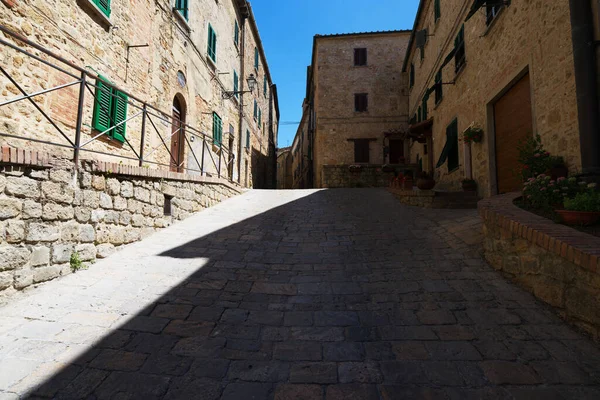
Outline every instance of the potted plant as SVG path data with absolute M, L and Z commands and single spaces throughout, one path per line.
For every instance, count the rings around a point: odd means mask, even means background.
M 477 191 L 477 182 L 473 179 L 464 179 L 462 182 L 462 187 L 463 191 L 468 192 Z
M 551 156 L 549 160 L 550 174 L 552 179 L 564 178 L 568 177 L 568 169 L 566 165 L 563 157 L 559 156 Z
M 463 134 L 463 139 L 465 143 L 481 143 L 483 139 L 483 130 L 480 128 L 472 126 L 465 130 Z
M 570 199 L 568 198 L 564 200 L 564 210 L 555 210 L 560 215 L 562 222 L 568 225 L 591 225 L 597 223 L 600 218 L 600 193 L 593 190 L 594 186 L 591 186 L 589 191 L 577 194 L 574 198 Z
M 432 190 L 436 183 L 434 179 L 426 172 L 422 172 L 419 177 L 417 181 L 417 187 L 421 190 Z
M 350 172 L 355 173 L 359 173 L 361 171 L 362 167 L 361 165 L 349 165 L 348 169 L 349 169 Z

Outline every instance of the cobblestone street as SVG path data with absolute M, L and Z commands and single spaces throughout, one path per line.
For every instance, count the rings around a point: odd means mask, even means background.
M 122 399 L 275 399 L 280 400 L 439 399 L 600 399 L 600 351 L 597 345 L 561 321 L 549 308 L 498 274 L 480 258 L 481 223 L 476 210 L 426 210 L 401 205 L 389 192 L 377 189 L 342 189 L 325 191 L 252 191 L 228 200 L 129 247 L 88 269 L 30 290 L 0 308 L 0 397 Z

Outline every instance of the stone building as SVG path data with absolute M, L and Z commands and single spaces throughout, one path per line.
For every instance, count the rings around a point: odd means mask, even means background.
M 411 117 L 410 131 L 407 136 L 411 137 L 410 155 L 412 162 L 421 162 L 424 169 L 434 173 L 438 189 L 459 190 L 461 180 L 471 177 L 477 181 L 480 195 L 487 196 L 520 189 L 517 148 L 520 141 L 537 133 L 550 154 L 563 156 L 571 172 L 597 173 L 599 166 L 597 68 L 592 44 L 598 37 L 598 23 L 593 24 L 592 15 L 597 19 L 597 2 L 588 0 L 557 1 L 533 0 L 515 0 L 490 4 L 484 1 L 464 0 L 421 0 L 403 68 L 408 77 L 409 98 L 408 113 Z M 465 144 L 462 139 L 464 132 L 471 127 L 483 129 L 482 143 Z
M 292 166 L 291 147 L 285 147 L 277 150 L 277 189 L 293 189 L 293 173 Z
M 305 140 L 307 144 L 301 160 L 308 165 L 298 173 L 302 183 L 295 187 L 326 187 L 347 186 L 351 178 L 350 166 L 359 165 L 362 171 L 357 184 L 372 186 L 387 185 L 390 179 L 380 173 L 383 164 L 405 165 L 406 143 L 399 134 L 407 129 L 408 120 L 407 105 L 408 99 L 402 71 L 402 65 L 410 37 L 410 31 L 391 31 L 314 36 L 312 63 L 308 70 L 307 96 L 304 103 L 303 124 L 299 127 L 295 142 Z
M 78 68 L 85 68 L 88 88 L 82 101 L 80 152 L 82 158 L 168 169 L 188 174 L 221 175 L 247 187 L 275 187 L 275 154 L 279 113 L 276 92 L 250 3 L 245 0 L 212 1 L 160 0 L 155 2 L 86 0 L 77 1 L 51 0 L 42 3 L 30 0 L 0 0 L 0 18 L 2 25 L 62 57 L 67 62 L 45 57 L 54 67 L 2 45 L 0 63 L 17 83 L 0 76 L 0 102 L 23 95 L 18 86 L 30 94 L 63 85 L 61 89 L 35 96 L 35 102 L 21 101 L 0 107 L 0 133 L 28 138 L 24 141 L 3 135 L 1 144 L 13 147 L 41 150 L 71 158 L 78 118 L 80 85 L 67 85 L 82 76 Z M 4 34 L 6 42 L 39 54 L 36 49 Z M 68 147 L 51 147 L 33 140 L 54 142 Z M 249 91 L 249 82 L 255 83 L 252 93 L 232 93 Z M 48 115 L 48 120 L 36 109 L 38 105 Z

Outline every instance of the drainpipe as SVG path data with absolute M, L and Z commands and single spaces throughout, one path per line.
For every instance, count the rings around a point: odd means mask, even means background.
M 582 165 L 583 175 L 595 177 L 600 177 L 600 127 L 598 115 L 600 111 L 597 92 L 597 78 L 593 20 L 591 0 L 570 0 L 570 13 L 572 32 L 573 52 L 576 87 Z
M 243 149 L 243 139 L 244 133 L 243 129 L 244 113 L 244 95 L 242 92 L 239 97 L 239 133 L 238 154 L 237 161 L 238 177 L 237 182 L 241 185 L 241 172 Z M 243 92 L 245 88 L 245 30 L 247 17 L 244 15 L 242 18 L 240 30 L 241 37 L 240 46 L 240 91 Z

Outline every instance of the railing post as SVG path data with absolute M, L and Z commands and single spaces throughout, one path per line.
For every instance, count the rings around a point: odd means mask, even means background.
M 83 114 L 84 102 L 84 98 L 86 86 L 86 75 L 85 71 L 81 71 L 81 75 L 80 90 L 79 95 L 77 115 L 74 148 L 74 153 L 73 160 L 77 168 L 79 164 L 79 158 L 81 135 L 82 122 Z
M 144 148 L 145 144 L 145 130 L 146 126 L 147 110 L 147 106 L 144 102 L 143 108 L 141 132 L 141 139 L 140 150 L 139 157 L 140 155 L 139 166 L 142 167 L 143 165 Z
M 204 167 L 205 151 L 206 143 L 205 136 L 203 136 L 202 141 L 202 151 L 201 170 L 201 176 L 205 175 L 204 174 Z

